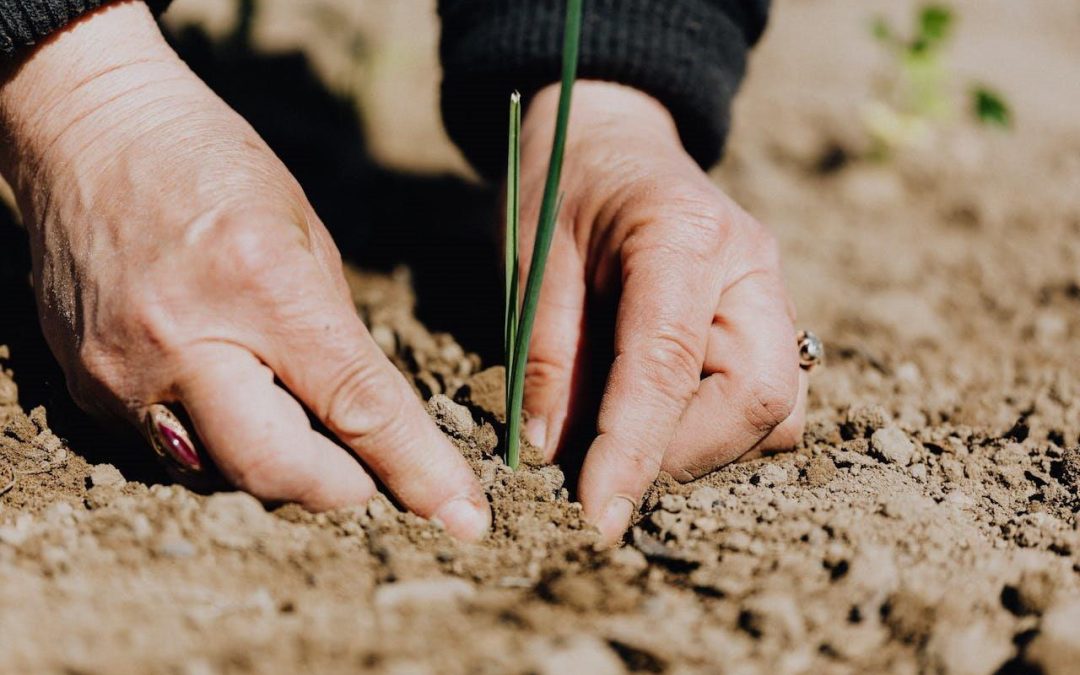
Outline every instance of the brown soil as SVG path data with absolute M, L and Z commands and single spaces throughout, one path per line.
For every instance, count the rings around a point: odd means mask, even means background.
M 623 548 L 599 552 L 556 467 L 532 467 L 514 474 L 490 457 L 501 428 L 500 371 L 486 369 L 450 336 L 431 334 L 416 320 L 409 274 L 352 274 L 358 307 L 379 342 L 429 403 L 429 410 L 482 476 L 496 513 L 494 532 L 482 545 L 465 545 L 382 499 L 350 511 L 312 516 L 288 505 L 270 512 L 244 494 L 196 495 L 180 486 L 127 481 L 114 467 L 86 462 L 106 450 L 65 443 L 50 431 L 43 409 L 23 410 L 14 384 L 42 386 L 7 372 L 0 380 L 0 671 L 85 673 L 384 672 L 916 673 L 1080 672 L 1080 271 L 1080 133 L 1076 129 L 1080 16 L 1071 0 L 1021 4 L 958 1 L 964 24 L 953 58 L 958 71 L 988 78 L 1011 95 L 1019 125 L 1012 134 L 992 134 L 956 121 L 930 150 L 908 150 L 886 165 L 859 160 L 858 112 L 877 69 L 862 0 L 786 1 L 780 5 L 737 111 L 737 126 L 720 182 L 751 211 L 777 228 L 804 323 L 823 335 L 831 349 L 829 366 L 814 377 L 808 433 L 797 453 L 730 467 L 688 486 L 659 480 Z M 0 343 L 25 341 L 26 326 L 3 324 Z

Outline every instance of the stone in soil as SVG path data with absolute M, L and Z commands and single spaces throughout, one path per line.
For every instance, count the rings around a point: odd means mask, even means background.
M 1080 672 L 1080 597 L 1072 597 L 1055 603 L 1045 614 L 1039 624 L 1038 633 L 1026 649 L 1025 656 L 1028 663 L 1042 671 L 1046 675 L 1075 675 Z
M 871 437 L 871 447 L 875 454 L 885 462 L 907 467 L 911 462 L 916 450 L 915 445 L 902 430 L 894 426 L 891 426 L 876 430 Z

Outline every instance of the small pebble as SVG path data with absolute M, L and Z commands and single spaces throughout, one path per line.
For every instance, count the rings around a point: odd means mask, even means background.
M 1055 598 L 1058 586 L 1058 582 L 1055 576 L 1049 569 L 1031 569 L 1022 573 L 1015 587 L 1020 610 L 1029 614 L 1042 614 L 1048 610 Z
M 374 605 L 381 610 L 395 609 L 405 606 L 414 606 L 429 607 L 434 605 L 451 603 L 473 597 L 476 592 L 475 587 L 467 581 L 454 577 L 442 577 L 398 582 L 381 585 L 375 590 Z
M 465 438 L 474 432 L 476 425 L 471 413 L 465 406 L 456 403 L 446 396 L 441 394 L 436 394 L 428 401 L 428 411 L 438 424 L 449 433 L 460 438 Z
M 705 511 L 711 511 L 717 503 L 722 497 L 721 492 L 716 488 L 709 486 L 703 486 L 694 490 L 688 499 L 686 503 L 689 508 Z
M 395 354 L 397 350 L 397 337 L 393 330 L 388 326 L 384 325 L 375 325 L 370 330 L 370 334 L 375 342 L 383 352 L 384 354 L 391 355 Z
M 622 547 L 611 552 L 610 557 L 612 564 L 637 572 L 642 571 L 648 567 L 648 563 L 646 558 L 641 552 L 634 548 L 630 547 Z
M 215 494 L 206 500 L 201 516 L 201 523 L 209 538 L 217 545 L 238 550 L 252 547 L 269 534 L 274 525 L 274 519 L 266 511 L 259 501 L 247 493 L 234 492 Z
M 1075 674 L 1080 663 L 1080 597 L 1073 597 L 1054 604 L 1043 617 L 1039 625 L 1039 632 L 1026 651 L 1027 660 L 1032 665 L 1040 668 L 1045 675 L 1062 675 Z
M 969 624 L 936 628 L 926 648 L 931 661 L 936 665 L 935 671 L 943 675 L 993 675 L 1008 660 L 1014 649 L 1009 636 L 998 634 L 984 621 L 976 621 Z
M 560 642 L 553 645 L 547 640 L 538 640 L 530 649 L 533 655 L 534 671 L 540 675 L 562 675 L 566 673 L 589 673 L 595 675 L 620 675 L 627 672 L 623 662 L 615 652 L 605 641 L 593 636 L 581 634 L 567 638 L 565 642 Z
M 778 640 L 783 644 L 791 644 L 799 641 L 804 637 L 806 630 L 805 622 L 798 605 L 792 596 L 778 593 L 766 593 L 749 598 L 744 604 L 739 620 L 739 626 L 753 635 Z
M 906 466 L 910 464 L 915 452 L 915 445 L 899 427 L 891 426 L 875 431 L 871 437 L 871 447 L 878 456 L 886 462 Z
M 842 437 L 848 439 L 867 437 L 890 424 L 890 415 L 885 409 L 877 405 L 854 406 L 848 410 L 845 421 L 841 426 Z
M 161 539 L 153 549 L 156 554 L 162 557 L 179 559 L 193 557 L 196 552 L 196 547 L 188 540 L 182 537 L 176 536 L 168 536 Z
M 662 509 L 671 513 L 678 513 L 682 511 L 686 505 L 686 498 L 680 495 L 671 494 L 667 494 L 660 498 L 660 505 Z
M 719 531 L 722 525 L 720 520 L 711 516 L 705 516 L 695 519 L 692 523 L 694 528 L 706 534 L 711 534 Z
M 663 510 L 653 511 L 649 519 L 661 533 L 666 533 L 673 531 L 683 519 L 678 514 Z
M 758 484 L 767 487 L 771 487 L 782 486 L 788 482 L 788 475 L 786 470 L 777 464 L 767 463 L 758 470 L 752 479 Z
M 376 494 L 368 503 L 367 508 L 367 512 L 372 521 L 377 523 L 392 519 L 394 518 L 397 512 L 391 504 L 380 494 Z
M 0 374 L 0 406 L 16 405 L 18 402 L 18 389 L 16 384 L 12 379 Z
M 90 474 L 90 482 L 95 487 L 114 487 L 119 488 L 126 484 L 126 481 L 120 472 L 112 464 L 100 464 L 94 466 Z
M 809 460 L 804 469 L 804 476 L 807 483 L 812 487 L 819 487 L 827 485 L 837 474 L 837 467 L 831 458 L 825 455 L 819 455 Z

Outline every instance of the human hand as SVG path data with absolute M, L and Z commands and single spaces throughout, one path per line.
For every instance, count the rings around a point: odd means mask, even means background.
M 352 306 L 337 249 L 292 176 L 251 128 L 197 79 L 167 46 L 142 2 L 117 2 L 93 13 L 37 49 L 0 84 L 0 124 L 6 136 L 2 169 L 14 186 L 31 239 L 35 287 L 44 334 L 67 376 L 72 395 L 84 408 L 139 424 L 152 403 L 182 404 L 211 458 L 230 481 L 262 499 L 295 501 L 316 510 L 364 502 L 377 491 L 373 480 L 345 448 L 310 428 L 304 405 L 412 511 L 441 520 L 453 534 L 480 539 L 490 526 L 490 511 L 481 488 L 464 459 L 434 425 L 407 384 L 375 345 Z
M 526 436 L 551 459 L 562 449 L 574 404 L 585 397 L 586 345 L 607 340 L 613 352 L 596 426 L 598 434 L 585 455 L 578 492 L 588 518 L 598 526 L 606 543 L 621 538 L 639 501 L 662 469 L 684 482 L 750 454 L 792 448 L 802 436 L 807 381 L 799 366 L 793 308 L 784 286 L 776 243 L 770 233 L 719 190 L 683 149 L 672 117 L 659 102 L 636 90 L 610 83 L 578 82 L 575 93 L 562 182 L 565 198 L 547 264 L 525 376 Z M 536 95 L 522 125 L 522 261 L 529 264 L 559 91 L 554 85 Z M 609 303 L 617 303 L 612 322 L 590 336 L 591 314 Z

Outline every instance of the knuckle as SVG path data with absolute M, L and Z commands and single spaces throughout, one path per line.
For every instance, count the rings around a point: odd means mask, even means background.
M 749 426 L 758 433 L 765 434 L 780 426 L 794 411 L 798 395 L 797 385 L 791 386 L 786 383 L 770 377 L 759 377 L 750 383 L 746 390 L 744 408 L 744 417 Z
M 525 370 L 525 381 L 529 386 L 542 389 L 563 384 L 569 379 L 570 375 L 568 370 L 569 365 L 566 361 L 553 358 L 549 355 L 542 353 L 535 353 L 530 355 Z
M 400 423 L 407 404 L 403 387 L 392 381 L 384 368 L 370 359 L 357 359 L 341 369 L 320 411 L 316 411 L 330 430 L 351 445 L 358 443 L 373 443 L 378 444 L 379 440 L 395 434 L 404 426 Z
M 681 256 L 707 257 L 716 251 L 728 238 L 736 221 L 732 207 L 725 198 L 695 185 L 686 185 L 684 181 L 666 181 L 661 179 L 651 185 L 647 184 L 628 201 L 629 211 L 638 215 L 628 228 L 625 240 L 627 246 L 645 249 L 670 248 Z
M 219 217 L 214 225 L 215 272 L 236 290 L 257 291 L 273 288 L 288 255 L 293 251 L 293 244 L 301 243 L 303 232 L 298 227 L 292 230 L 271 226 L 264 211 L 243 206 Z
M 770 230 L 758 223 L 756 236 L 758 256 L 761 260 L 766 269 L 777 271 L 781 268 L 781 253 L 779 241 L 775 234 Z
M 117 392 L 122 391 L 125 377 L 124 364 L 113 354 L 89 343 L 85 343 L 78 348 L 77 365 L 65 369 L 69 390 L 77 402 L 86 401 L 102 391 Z
M 234 273 L 244 278 L 261 278 L 277 266 L 277 253 L 264 233 L 253 227 L 250 223 L 243 221 L 225 229 L 219 241 L 222 258 L 227 262 Z
M 724 236 L 736 220 L 732 202 L 710 184 L 707 188 L 681 181 L 674 186 L 667 189 L 665 195 L 665 206 L 671 217 L 685 222 L 698 234 L 715 240 Z
M 663 327 L 646 340 L 641 356 L 648 381 L 662 393 L 672 399 L 687 403 L 692 395 L 700 379 L 700 374 L 704 356 L 702 347 L 689 337 L 692 333 L 687 328 L 673 325 Z
M 647 476 L 650 480 L 659 474 L 662 462 L 662 458 L 650 453 L 642 448 L 630 443 L 623 443 L 612 447 L 619 463 L 632 468 L 634 475 Z
M 176 325 L 162 297 L 151 291 L 143 291 L 130 298 L 124 313 L 124 331 L 120 337 L 127 345 L 136 344 L 161 352 L 171 352 L 175 346 L 178 336 Z M 120 344 L 116 346 L 122 349 L 128 349 Z M 103 331 L 103 335 L 109 334 Z

